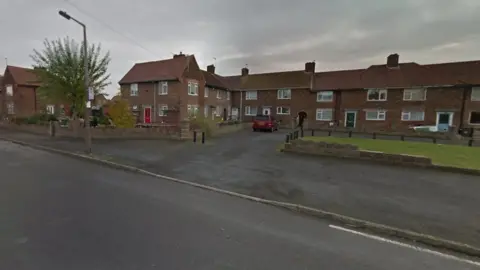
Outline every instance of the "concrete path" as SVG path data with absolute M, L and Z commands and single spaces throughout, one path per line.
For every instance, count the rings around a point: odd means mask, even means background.
M 478 263 L 440 253 L 342 229 L 321 221 L 298 215 L 277 208 L 150 177 L 128 173 L 0 141 L 0 170 L 2 174 L 0 181 L 0 269 L 30 270 L 139 269 L 245 269 L 253 270 L 330 269 L 380 270 L 429 269 L 441 270 L 464 269 L 478 269 Z
M 480 247 L 480 195 L 480 180 L 478 176 L 472 176 L 418 169 L 385 166 L 361 162 L 287 155 L 275 151 L 276 146 L 284 140 L 284 133 L 263 133 L 243 132 L 221 138 L 206 145 L 193 145 L 189 143 L 172 143 L 164 141 L 99 141 L 94 143 L 94 150 L 97 155 L 120 162 L 129 164 L 161 174 L 268 199 L 297 203 L 318 208 L 361 219 L 436 236 Z M 24 140 L 60 148 L 75 150 L 83 149 L 83 141 L 76 142 L 42 139 L 28 135 L 9 134 Z

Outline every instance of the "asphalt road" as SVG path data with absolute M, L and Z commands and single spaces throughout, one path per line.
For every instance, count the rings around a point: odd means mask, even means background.
M 284 140 L 284 133 L 255 133 L 246 131 L 209 141 L 206 145 L 168 141 L 129 141 L 107 140 L 94 141 L 94 152 L 99 156 L 119 162 L 128 164 L 161 174 L 259 197 L 275 200 L 297 203 L 361 219 L 427 234 L 480 247 L 480 210 L 478 212 L 480 183 L 479 177 L 421 169 L 386 166 L 363 162 L 283 154 L 275 151 L 275 147 Z M 24 134 L 3 132 L 2 134 L 22 140 L 72 151 L 80 151 L 85 147 L 82 140 L 52 139 Z
M 111 269 L 290 269 L 434 269 L 479 269 L 472 264 L 368 238 L 347 232 L 330 228 L 324 221 L 313 219 L 276 208 L 155 178 L 133 174 L 15 145 L 1 141 L 0 147 L 0 269 L 33 269 L 37 270 L 92 269 L 96 270 Z

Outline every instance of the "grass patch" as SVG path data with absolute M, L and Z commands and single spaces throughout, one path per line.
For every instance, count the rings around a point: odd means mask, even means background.
M 433 164 L 442 165 L 463 168 L 480 169 L 480 147 L 471 147 L 456 145 L 448 145 L 419 142 L 410 142 L 402 141 L 355 138 L 321 137 L 305 137 L 304 140 L 331 142 L 331 143 L 350 144 L 358 146 L 358 147 L 363 150 L 377 151 L 394 154 L 404 154 L 424 156 L 432 159 Z

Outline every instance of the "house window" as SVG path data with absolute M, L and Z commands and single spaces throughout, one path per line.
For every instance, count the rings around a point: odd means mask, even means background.
M 130 96 L 138 96 L 138 84 L 131 84 L 130 87 Z
M 133 105 L 132 107 L 132 111 L 137 111 L 138 110 L 138 106 L 137 105 Z
M 480 87 L 473 87 L 472 89 L 471 96 L 471 100 L 474 101 L 480 101 Z
M 10 114 L 14 114 L 14 104 L 15 103 L 11 102 L 7 104 L 7 113 Z
M 208 97 L 209 95 L 209 89 L 210 88 L 206 87 L 204 89 L 204 97 Z
M 194 117 L 198 114 L 198 105 L 187 105 L 187 111 L 189 116 Z
M 386 101 L 387 99 L 387 90 L 385 89 L 369 89 L 367 93 L 367 101 Z
M 277 92 L 277 99 L 291 99 L 291 90 L 289 89 L 279 89 Z
M 188 84 L 188 95 L 195 96 L 199 95 L 198 94 L 198 83 L 190 82 Z
M 163 104 L 159 105 L 158 106 L 158 116 L 166 116 L 167 114 L 168 106 Z
M 329 102 L 333 101 L 333 91 L 322 91 L 317 93 L 317 102 Z
M 230 100 L 230 95 L 232 94 L 228 91 L 226 91 L 226 94 L 227 100 Z
M 245 106 L 245 115 L 252 116 L 257 115 L 257 107 Z
M 206 105 L 204 107 L 204 115 L 206 118 L 209 114 L 209 107 L 210 106 Z
M 480 111 L 472 111 L 471 113 L 470 111 L 469 123 L 473 125 L 480 125 Z
M 316 112 L 316 120 L 319 121 L 331 121 L 333 117 L 333 110 L 331 109 L 317 109 Z
M 277 114 L 282 115 L 289 115 L 290 113 L 290 108 L 288 107 L 277 107 Z
M 371 121 L 384 121 L 386 118 L 386 111 L 382 110 L 378 110 L 374 111 L 366 111 L 366 120 Z
M 55 112 L 55 106 L 53 105 L 47 105 L 46 108 L 46 113 L 48 114 L 52 114 L 52 116 Z
M 247 91 L 245 95 L 245 99 L 248 100 L 257 100 L 257 91 Z
M 425 115 L 423 111 L 402 111 L 401 121 L 424 121 L 424 115 Z
M 405 89 L 403 93 L 403 100 L 406 101 L 422 101 L 426 100 L 426 89 Z
M 224 109 L 220 106 L 217 106 L 216 109 L 216 116 L 221 116 L 221 114 L 223 110 Z
M 159 85 L 159 95 L 167 95 L 168 93 L 168 82 L 160 82 Z
M 11 85 L 7 85 L 6 88 L 6 94 L 9 96 L 13 96 L 13 86 Z
M 216 94 L 216 98 L 219 99 L 221 99 L 221 90 L 217 90 Z

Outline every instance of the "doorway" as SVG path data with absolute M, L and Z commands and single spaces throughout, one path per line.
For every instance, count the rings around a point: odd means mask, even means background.
M 346 111 L 345 114 L 345 127 L 348 128 L 355 128 L 356 124 L 356 111 Z
M 144 107 L 144 123 L 146 124 L 150 124 L 151 122 L 151 107 Z
M 265 115 L 271 115 L 271 107 L 263 107 L 262 114 Z
M 442 132 L 447 131 L 448 131 L 450 126 L 452 126 L 453 122 L 453 112 L 437 112 L 437 118 L 436 123 L 438 131 Z

